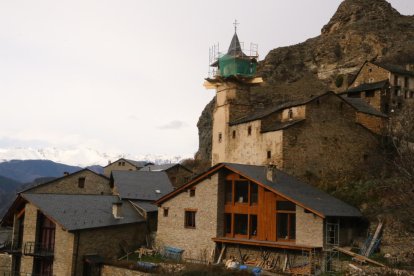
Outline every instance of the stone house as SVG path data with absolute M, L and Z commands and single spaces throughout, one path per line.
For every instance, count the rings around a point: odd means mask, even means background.
M 219 67 L 218 73 L 212 78 L 207 78 L 203 86 L 209 89 L 216 89 L 216 102 L 213 114 L 212 149 L 212 165 L 222 162 L 242 163 L 256 165 L 274 164 L 280 169 L 306 180 L 314 182 L 321 180 L 348 178 L 350 174 L 356 176 L 377 171 L 383 164 L 382 158 L 379 153 L 380 137 L 387 125 L 387 116 L 361 99 L 342 97 L 333 92 L 329 92 L 300 101 L 286 102 L 282 104 L 259 109 L 254 109 L 249 96 L 251 87 L 258 85 L 262 82 L 261 78 L 255 76 L 255 71 L 249 71 L 249 75 L 238 71 L 238 63 L 248 59 L 254 63 L 255 59 L 250 59 L 242 51 L 235 33 L 228 51 L 227 56 L 233 56 L 233 74 L 229 74 L 228 69 L 225 76 L 221 73 L 220 60 L 211 65 Z
M 376 62 L 372 62 L 366 61 L 361 67 L 348 89 L 345 92 L 348 97 L 360 98 L 378 110 L 384 113 L 389 114 L 400 109 L 406 101 L 414 101 L 414 65 L 407 65 L 405 69 L 400 66 Z
M 113 260 L 126 252 L 148 243 L 152 232 L 156 231 L 157 217 L 157 206 L 150 204 L 173 189 L 166 172 L 116 171 L 112 172 L 111 178 L 98 174 L 88 169 L 84 169 L 79 171 L 27 189 L 19 193 L 17 198 L 2 220 L 0 225 L 13 228 L 12 238 L 7 244 L 4 250 L 12 255 L 12 271 L 40 275 L 98 275 L 101 261 Z
M 113 162 L 111 162 L 106 166 L 104 168 L 104 175 L 108 177 L 110 176 L 111 172 L 115 170 L 121 171 L 134 171 L 139 170 L 148 165 L 154 165 L 153 163 L 145 161 L 138 161 L 122 158 L 119 159 Z
M 178 163 L 168 163 L 170 164 L 154 165 L 148 165 L 140 169 L 140 171 L 162 171 L 166 172 L 173 186 L 176 188 L 188 182 L 194 174 L 191 170 L 182 165 Z
M 136 211 L 134 206 L 129 201 L 121 201 L 117 196 L 107 195 L 93 195 L 21 193 L 17 198 L 1 222 L 2 225 L 13 225 L 13 237 L 6 251 L 12 255 L 12 275 L 99 275 L 99 264 L 104 260 L 112 260 L 119 256 L 128 247 L 133 248 L 145 243 L 146 235 L 146 220 Z
M 160 245 L 177 247 L 185 250 L 183 258 L 203 260 L 212 256 L 216 258 L 226 244 L 226 259 L 231 255 L 238 256 L 237 250 L 243 249 L 246 254 L 258 254 L 264 249 L 285 254 L 301 254 L 306 251 L 311 256 L 321 255 L 323 251 L 328 251 L 334 246 L 349 244 L 355 236 L 355 224 L 362 215 L 357 209 L 271 166 L 260 166 L 229 163 L 221 163 L 214 166 L 188 183 L 157 200 L 158 210 L 158 228 L 156 241 Z

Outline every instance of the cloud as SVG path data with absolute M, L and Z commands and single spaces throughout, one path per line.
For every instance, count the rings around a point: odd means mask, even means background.
M 177 120 L 173 120 L 163 125 L 158 127 L 158 129 L 166 130 L 175 129 L 180 129 L 187 126 L 187 124 L 185 122 Z

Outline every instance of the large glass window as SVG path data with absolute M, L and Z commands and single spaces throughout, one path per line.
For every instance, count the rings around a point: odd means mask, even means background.
M 196 215 L 196 211 L 185 211 L 185 225 L 183 225 L 187 228 L 194 228 L 196 227 L 195 220 Z
M 253 236 L 257 236 L 257 215 L 250 215 L 250 235 Z
M 295 204 L 289 201 L 277 201 L 276 206 L 276 208 L 279 212 L 280 210 L 287 211 L 295 211 L 296 209 L 296 208 Z
M 233 198 L 232 194 L 233 192 L 232 185 L 232 181 L 226 181 L 225 184 L 225 199 L 226 203 L 230 203 L 234 200 L 231 198 Z
M 253 183 L 251 183 L 250 190 L 250 195 L 251 197 L 250 202 L 253 206 L 254 205 L 258 203 L 258 185 Z
M 293 240 L 295 239 L 296 225 L 296 217 L 295 213 L 277 213 L 276 217 L 277 237 L 278 239 Z
M 248 215 L 246 214 L 234 214 L 234 228 L 235 226 L 234 233 L 236 234 L 243 235 L 247 235 L 248 223 Z
M 227 234 L 231 234 L 231 230 L 232 218 L 231 219 L 232 215 L 233 214 L 226 213 L 225 216 L 225 233 Z
M 239 203 L 247 203 L 248 201 L 248 188 L 249 182 L 247 181 L 235 181 L 235 201 Z

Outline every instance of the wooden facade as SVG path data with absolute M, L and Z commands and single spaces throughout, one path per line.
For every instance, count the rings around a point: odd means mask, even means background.
M 227 174 L 225 179 L 224 220 L 224 238 L 245 239 L 255 241 L 295 242 L 296 232 L 296 205 L 292 202 L 268 189 L 235 173 Z

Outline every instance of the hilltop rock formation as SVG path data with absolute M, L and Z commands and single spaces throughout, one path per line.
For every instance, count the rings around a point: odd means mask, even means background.
M 380 61 L 402 65 L 409 63 L 414 63 L 414 16 L 405 16 L 396 11 L 386 0 L 346 0 L 341 3 L 333 17 L 321 30 L 321 35 L 296 45 L 278 48 L 270 51 L 264 60 L 259 63 L 258 72 L 265 80 L 263 85 L 251 90 L 251 102 L 259 107 L 275 104 L 294 99 L 301 99 L 320 94 L 328 90 L 340 91 L 345 90 L 355 74 L 365 60 Z M 212 113 L 214 106 L 214 99 L 204 108 L 197 125 L 199 129 L 199 150 L 195 158 L 206 160 L 211 159 L 211 143 Z

